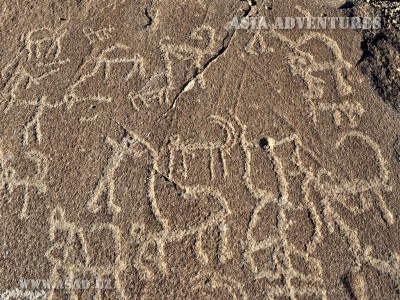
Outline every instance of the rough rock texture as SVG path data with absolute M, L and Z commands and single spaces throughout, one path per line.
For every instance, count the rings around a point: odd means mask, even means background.
M 385 101 L 391 105 L 398 111 L 400 111 L 400 27 L 400 3 L 395 3 L 387 1 L 373 1 L 371 6 L 360 1 L 353 7 L 358 15 L 382 15 L 383 26 L 380 30 L 364 31 L 364 37 L 361 46 L 363 51 L 363 55 L 359 62 L 360 69 L 370 78 L 378 93 Z
M 0 294 L 3 299 L 398 299 L 400 295 L 400 180 L 399 143 L 400 125 L 398 93 L 398 34 L 385 31 L 370 34 L 353 30 L 261 30 L 239 29 L 228 26 L 235 17 L 265 17 L 269 20 L 284 16 L 346 16 L 350 8 L 346 1 L 290 1 L 189 0 L 183 1 L 77 0 L 5 1 L 0 2 L 0 112 Z

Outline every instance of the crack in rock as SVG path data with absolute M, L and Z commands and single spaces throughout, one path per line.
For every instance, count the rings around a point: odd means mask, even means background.
M 175 109 L 178 100 L 182 94 L 191 89 L 191 87 L 198 78 L 200 76 L 208 69 L 211 64 L 215 62 L 227 51 L 230 44 L 236 32 L 236 29 L 232 29 L 227 33 L 222 42 L 222 47 L 208 60 L 205 63 L 201 69 L 196 69 L 194 76 L 185 82 L 178 93 L 174 98 L 170 106 L 155 123 L 153 127 L 157 125 L 158 123 Z M 253 8 L 256 4 L 256 0 L 248 1 L 248 8 L 244 12 L 241 18 L 245 18 L 249 16 Z
M 147 18 L 148 19 L 147 22 L 144 27 L 145 28 L 151 27 L 151 26 L 153 23 L 153 19 L 149 13 L 149 11 L 147 7 L 145 9 L 145 15 Z

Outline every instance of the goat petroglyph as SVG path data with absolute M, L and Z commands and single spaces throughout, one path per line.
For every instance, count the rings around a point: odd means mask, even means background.
M 188 170 L 187 157 L 194 154 L 197 151 L 209 151 L 209 161 L 210 179 L 212 180 L 216 177 L 215 162 L 218 156 L 222 163 L 222 172 L 224 180 L 229 174 L 226 158 L 230 155 L 230 152 L 237 142 L 237 134 L 233 125 L 231 122 L 219 116 L 210 116 L 210 121 L 217 124 L 222 128 L 225 133 L 225 140 L 223 141 L 187 144 L 187 143 L 181 141 L 180 136 L 174 136 L 170 138 L 169 147 L 170 156 L 169 161 L 169 175 L 172 179 L 175 173 L 176 155 L 178 152 L 182 158 L 183 176 L 185 180 L 188 176 L 187 172 Z
M 183 185 L 162 173 L 160 166 L 160 157 L 156 150 L 147 142 L 131 130 L 127 130 L 134 144 L 142 146 L 145 150 L 138 152 L 137 157 L 146 153 L 151 159 L 151 163 L 149 166 L 149 173 L 147 183 L 147 194 L 153 215 L 162 228 L 161 231 L 147 234 L 145 230 L 145 226 L 137 223 L 132 224 L 131 232 L 133 239 L 139 242 L 140 246 L 135 261 L 135 267 L 142 272 L 143 276 L 148 280 L 152 280 L 154 276 L 153 272 L 147 267 L 143 260 L 145 257 L 155 262 L 160 272 L 167 273 L 168 269 L 166 262 L 165 246 L 169 243 L 178 241 L 191 236 L 196 238 L 195 253 L 199 261 L 206 265 L 208 261 L 208 255 L 203 251 L 202 238 L 203 234 L 210 228 L 217 228 L 220 236 L 220 240 L 218 249 L 220 261 L 224 262 L 231 257 L 228 241 L 228 229 L 227 218 L 231 213 L 227 200 L 218 192 L 206 187 L 198 186 L 189 186 Z M 221 209 L 217 212 L 208 216 L 205 220 L 194 226 L 184 229 L 178 229 L 172 228 L 170 222 L 161 210 L 155 188 L 157 176 L 165 177 L 182 191 L 181 195 L 182 199 L 191 198 L 195 199 L 202 196 L 211 197 L 214 201 L 220 205 Z M 152 257 L 148 252 L 151 245 L 156 245 L 156 253 Z
M 210 196 L 223 207 L 220 212 L 210 216 L 206 220 L 195 226 L 185 229 L 171 229 L 166 219 L 162 217 L 157 219 L 163 224 L 163 230 L 154 234 L 147 236 L 136 236 L 138 225 L 134 224 L 132 231 L 135 239 L 144 240 L 138 252 L 135 265 L 143 274 L 148 281 L 154 279 L 154 273 L 147 267 L 143 261 L 144 256 L 150 260 L 148 250 L 151 245 L 156 245 L 156 253 L 152 259 L 156 264 L 160 272 L 164 273 L 168 273 L 168 267 L 166 263 L 166 259 L 165 246 L 169 243 L 180 241 L 187 237 L 195 237 L 196 241 L 195 248 L 195 255 L 201 264 L 207 264 L 209 260 L 207 255 L 203 249 L 202 235 L 210 228 L 218 228 L 221 240 L 218 249 L 221 262 L 224 262 L 231 257 L 228 241 L 228 229 L 227 218 L 231 213 L 226 200 L 219 194 L 212 192 L 208 189 L 199 187 L 185 187 L 183 198 L 191 197 L 195 199 L 202 195 Z
M 143 77 L 145 73 L 143 57 L 137 53 L 131 57 L 113 57 L 115 52 L 122 50 L 128 51 L 130 48 L 123 44 L 118 43 L 105 49 L 96 57 L 86 62 L 89 66 L 89 71 L 79 76 L 79 78 L 68 88 L 63 100 L 69 109 L 76 103 L 87 101 L 96 101 L 100 103 L 108 103 L 114 100 L 110 97 L 107 97 L 97 94 L 85 97 L 80 97 L 77 93 L 78 88 L 87 81 L 97 75 L 101 74 L 103 80 L 109 80 L 112 67 L 116 65 L 124 65 L 129 67 L 129 72 L 125 75 L 124 80 L 128 81 L 137 76 Z

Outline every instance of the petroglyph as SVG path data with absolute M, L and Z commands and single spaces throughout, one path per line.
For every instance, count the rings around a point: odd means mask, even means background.
M 352 139 L 360 140 L 368 145 L 375 155 L 374 159 L 379 165 L 379 173 L 374 178 L 367 180 L 363 179 L 349 180 L 338 180 L 336 176 L 331 172 L 321 170 L 317 175 L 317 187 L 321 193 L 325 198 L 324 202 L 327 206 L 327 211 L 326 220 L 331 231 L 335 230 L 333 226 L 334 221 L 329 215 L 331 201 L 338 201 L 353 213 L 362 212 L 364 210 L 357 207 L 352 207 L 346 204 L 344 195 L 359 195 L 362 206 L 366 210 L 370 209 L 372 205 L 370 204 L 369 191 L 375 197 L 383 218 L 388 224 L 393 224 L 394 220 L 393 214 L 390 211 L 386 205 L 382 193 L 386 191 L 391 191 L 390 177 L 386 161 L 382 155 L 380 148 L 376 143 L 363 133 L 356 131 L 351 131 L 344 134 L 337 142 L 335 146 L 337 150 L 340 149 L 347 140 Z M 331 198 L 328 202 L 327 197 Z
M 114 100 L 110 97 L 105 97 L 97 94 L 92 96 L 84 97 L 78 96 L 77 89 L 88 80 L 101 73 L 103 81 L 109 80 L 112 67 L 118 65 L 124 65 L 129 67 L 129 71 L 123 79 L 126 81 L 132 80 L 135 76 L 143 77 L 145 76 L 144 61 L 142 56 L 137 53 L 131 57 L 116 58 L 112 56 L 122 50 L 127 52 L 131 47 L 118 43 L 113 46 L 109 47 L 104 50 L 96 57 L 87 62 L 90 67 L 88 72 L 83 74 L 68 88 L 63 100 L 69 109 L 76 103 L 86 101 L 96 101 L 100 103 L 108 103 Z
M 129 47 L 121 44 L 116 45 L 111 47 L 105 50 L 101 56 L 97 61 L 100 64 L 104 64 L 104 79 L 107 80 L 110 74 L 112 65 L 119 64 L 123 64 L 132 65 L 131 69 L 124 79 L 127 81 L 133 78 L 134 75 L 137 74 L 141 77 L 144 77 L 145 73 L 144 65 L 144 61 L 142 56 L 136 53 L 131 59 L 130 57 L 124 58 L 107 58 L 106 55 L 117 49 L 129 50 Z
M 54 59 L 58 59 L 61 53 L 62 45 L 61 47 L 61 42 L 64 37 L 66 30 L 64 29 L 54 30 L 47 28 L 42 28 L 32 31 L 28 32 L 26 36 L 26 44 L 25 46 L 28 52 L 28 60 L 35 59 L 43 59 L 51 57 Z M 54 63 L 58 64 L 61 61 L 55 61 Z M 38 66 L 45 64 L 41 62 Z
M 382 193 L 391 191 L 390 178 L 386 162 L 382 155 L 380 148 L 373 140 L 361 132 L 355 131 L 350 131 L 342 136 L 336 143 L 336 149 L 341 148 L 347 139 L 359 139 L 368 145 L 375 155 L 374 159 L 379 165 L 380 170 L 376 176 L 369 180 L 361 179 L 345 180 L 329 171 L 321 170 L 316 174 L 315 186 L 319 191 L 322 196 L 321 203 L 323 207 L 323 219 L 328 229 L 329 233 L 334 233 L 336 228 L 342 233 L 348 244 L 349 250 L 353 257 L 352 265 L 350 266 L 352 274 L 362 274 L 362 268 L 363 264 L 369 264 L 379 270 L 379 266 L 386 263 L 376 264 L 377 261 L 370 259 L 370 247 L 362 245 L 357 229 L 351 227 L 334 207 L 334 203 L 340 203 L 349 211 L 355 215 L 363 213 L 372 209 L 373 207 L 372 203 L 374 198 L 383 218 L 388 226 L 394 224 L 394 216 L 387 206 Z M 360 201 L 360 206 L 351 206 L 345 201 L 348 196 L 358 197 Z M 363 283 L 356 287 L 357 293 L 362 295 L 366 294 L 367 285 Z
M 79 119 L 80 123 L 92 122 L 96 121 L 99 116 L 97 113 L 95 116 L 91 117 L 83 117 Z
M 187 237 L 194 237 L 196 240 L 195 253 L 200 263 L 207 264 L 208 260 L 207 254 L 203 251 L 202 238 L 205 232 L 211 228 L 217 228 L 219 232 L 220 238 L 218 249 L 218 257 L 222 263 L 231 257 L 228 241 L 228 229 L 227 218 L 231 213 L 227 200 L 218 192 L 206 187 L 198 186 L 187 186 L 182 184 L 163 174 L 160 168 L 159 163 L 160 158 L 157 151 L 147 142 L 134 132 L 125 129 L 129 136 L 123 143 L 124 145 L 114 143 L 114 153 L 113 157 L 109 162 L 108 168 L 104 174 L 106 174 L 101 182 L 102 189 L 96 188 L 95 195 L 100 195 L 100 191 L 104 190 L 106 186 L 112 182 L 111 175 L 119 164 L 124 154 L 128 152 L 134 144 L 136 151 L 135 157 L 140 157 L 146 154 L 151 158 L 151 163 L 148 168 L 147 194 L 153 215 L 162 227 L 160 231 L 153 233 L 146 233 L 145 225 L 134 223 L 132 224 L 131 233 L 133 237 L 140 245 L 135 261 L 135 266 L 143 275 L 145 279 L 152 280 L 154 275 L 150 268 L 147 267 L 143 259 L 152 260 L 156 265 L 160 272 L 164 273 L 168 273 L 168 267 L 166 263 L 166 259 L 165 247 L 168 243 L 180 241 Z M 159 204 L 160 199 L 157 198 L 155 188 L 157 175 L 166 178 L 182 191 L 181 196 L 183 200 L 189 198 L 196 199 L 202 197 L 209 197 L 219 204 L 221 208 L 219 211 L 210 215 L 204 220 L 195 225 L 184 229 L 172 228 L 169 219 L 163 214 Z M 100 208 L 97 203 L 99 197 L 95 197 L 88 203 L 92 211 L 96 211 Z M 152 256 L 148 251 L 152 245 L 156 245 L 156 253 Z M 120 211 L 121 208 L 114 206 L 114 211 Z M 144 151 L 138 151 L 136 146 L 140 146 Z
M 190 281 L 192 286 L 193 284 L 192 290 L 198 294 L 204 297 L 210 296 L 206 292 L 211 288 L 212 291 L 220 290 L 226 293 L 230 296 L 230 299 L 237 300 L 247 300 L 248 296 L 242 284 L 233 279 L 216 273 L 210 274 L 200 274 Z
M 268 44 L 266 41 L 264 36 L 262 35 L 261 30 L 258 30 L 252 37 L 249 41 L 245 48 L 246 52 L 252 55 L 257 55 L 260 53 L 270 53 L 275 51 L 274 48 L 268 46 Z
M 332 113 L 333 119 L 335 126 L 339 127 L 344 125 L 343 122 L 343 115 L 347 118 L 350 128 L 356 128 L 359 124 L 360 120 L 362 117 L 365 111 L 361 104 L 358 102 L 352 103 L 348 101 L 344 101 L 343 103 L 320 103 L 316 104 L 316 111 L 324 112 L 327 111 Z
M 352 273 L 345 279 L 347 280 L 351 290 L 352 296 L 356 299 L 361 299 L 361 300 L 370 298 L 367 295 L 367 288 L 364 276 L 361 272 L 358 273 Z
M 93 44 L 97 42 L 102 42 L 111 38 L 112 34 L 115 30 L 116 29 L 110 26 L 100 29 L 94 30 L 94 29 L 90 27 L 86 27 L 82 29 L 83 32 L 85 36 L 88 40 L 89 44 Z
M 25 219 L 29 216 L 28 211 L 32 189 L 37 191 L 40 194 L 45 194 L 47 191 L 46 178 L 48 173 L 49 163 L 48 159 L 40 152 L 35 150 L 30 151 L 25 153 L 25 157 L 31 161 L 32 165 L 35 169 L 35 174 L 27 177 L 21 178 L 18 174 L 13 165 L 15 160 L 11 155 L 7 155 L 0 151 L 0 189 L 4 192 L 6 197 L 9 197 L 7 201 L 12 201 L 11 194 L 17 189 L 22 188 L 23 192 L 23 203 L 21 211 L 19 215 L 20 219 Z
M 383 57 L 369 52 L 363 40 L 369 31 L 292 29 L 236 30 L 234 20 L 256 21 L 285 14 L 303 22 L 302 16 L 320 18 L 349 14 L 356 16 L 358 3 L 336 3 L 311 7 L 297 0 L 290 7 L 277 1 L 227 1 L 196 0 L 168 1 L 84 0 L 16 1 L 5 0 L 0 9 L 4 17 L 0 25 L 0 35 L 5 42 L 0 47 L 0 105 L 3 112 L 0 124 L 0 194 L 1 228 L 0 299 L 272 299 L 396 299 L 400 295 L 399 212 L 398 208 L 400 145 L 400 124 L 395 112 L 375 99 L 372 85 L 356 68 L 370 54 L 380 66 L 397 64 L 396 50 Z M 69 288 L 65 286 L 82 280 L 90 282 L 90 288 Z M 380 49 L 387 29 L 382 27 L 374 48 Z M 93 282 L 109 282 L 109 288 L 98 288 Z M 43 236 L 39 232 L 47 221 L 49 233 Z
M 132 149 L 132 145 L 136 142 L 128 135 L 126 133 L 121 142 L 119 143 L 109 138 L 106 139 L 107 144 L 112 147 L 112 154 L 108 161 L 107 165 L 104 169 L 101 177 L 97 183 L 96 186 L 91 194 L 90 200 L 87 204 L 88 208 L 91 212 L 96 213 L 101 209 L 100 199 L 106 192 L 107 198 L 106 206 L 110 213 L 119 213 L 122 209 L 115 202 L 115 180 L 114 175 L 116 171 L 119 167 L 123 159 L 127 154 L 140 155 Z
M 41 123 L 40 121 L 45 109 L 53 109 L 61 106 L 61 103 L 51 104 L 46 101 L 47 100 L 45 96 L 43 96 L 36 101 L 31 101 L 23 103 L 24 106 L 33 106 L 34 110 L 29 119 L 23 126 L 22 131 L 22 145 L 27 146 L 30 140 L 30 136 L 32 136 L 34 141 L 35 142 L 40 145 L 41 144 L 42 136 Z
M 73 222 L 68 222 L 64 209 L 60 207 L 56 207 L 52 212 L 49 220 L 50 226 L 49 235 L 52 245 L 45 255 L 52 266 L 50 281 L 52 285 L 49 291 L 48 299 L 57 299 L 56 290 L 56 285 L 63 276 L 67 277 L 68 282 L 74 282 L 75 279 L 89 274 L 95 278 L 97 282 L 110 277 L 114 278 L 114 287 L 117 292 L 119 299 L 126 299 L 125 292 L 121 277 L 126 267 L 122 253 L 122 233 L 118 226 L 108 223 L 98 223 L 94 224 L 85 232 L 84 228 Z M 111 251 L 113 260 L 110 264 L 100 265 L 93 263 L 97 259 L 89 254 L 94 254 L 98 251 L 89 247 L 93 234 L 101 231 L 108 231 L 114 242 L 111 249 L 105 249 Z M 69 295 L 69 299 L 77 299 L 78 295 L 76 289 L 71 289 Z M 97 289 L 94 299 L 104 299 L 102 293 L 102 289 Z M 66 239 L 62 238 L 62 234 L 66 234 Z
M 35 86 L 39 86 L 44 80 L 52 75 L 61 71 L 62 67 L 69 63 L 69 58 L 61 59 L 62 41 L 66 32 L 64 29 L 56 29 L 43 28 L 30 31 L 20 37 L 22 46 L 14 57 L 4 68 L 1 72 L 2 90 L 1 95 L 4 105 L 4 112 L 8 113 L 13 106 L 24 108 L 29 107 L 35 107 L 29 118 L 21 129 L 22 143 L 25 147 L 29 144 L 31 135 L 33 137 L 33 141 L 39 144 L 41 143 L 42 133 L 40 120 L 45 110 L 56 108 L 62 104 L 51 104 L 46 101 L 46 95 L 41 96 L 38 100 L 29 100 L 18 97 L 20 93 L 29 91 Z
M 368 263 L 373 266 L 385 267 L 386 272 L 393 276 L 397 271 L 390 268 L 390 262 L 383 262 L 379 263 L 369 257 L 368 246 L 364 251 L 356 229 L 351 228 L 337 211 L 333 207 L 333 202 L 339 202 L 354 214 L 364 213 L 372 209 L 372 202 L 374 197 L 384 219 L 388 225 L 394 224 L 394 217 L 384 201 L 383 192 L 391 190 L 389 175 L 386 162 L 381 153 L 379 146 L 367 136 L 357 131 L 351 131 L 344 134 L 336 143 L 336 152 L 342 147 L 347 139 L 359 139 L 363 141 L 371 148 L 380 167 L 380 171 L 375 178 L 368 180 L 358 179 L 346 180 L 332 179 L 338 178 L 319 164 L 318 158 L 303 146 L 300 139 L 296 135 L 277 141 L 271 138 L 267 138 L 267 144 L 264 148 L 267 152 L 266 156 L 272 159 L 278 179 L 279 184 L 280 198 L 276 199 L 266 190 L 256 188 L 253 182 L 251 169 L 252 151 L 258 147 L 254 144 L 248 142 L 245 136 L 246 126 L 237 120 L 242 129 L 240 140 L 246 158 L 244 179 L 247 187 L 254 197 L 259 201 L 252 212 L 247 233 L 247 241 L 245 247 L 245 257 L 257 279 L 265 277 L 274 280 L 285 277 L 285 288 L 275 287 L 271 292 L 272 297 L 287 295 L 300 295 L 291 284 L 293 274 L 299 275 L 295 270 L 291 270 L 290 255 L 299 255 L 315 271 L 305 277 L 300 274 L 301 280 L 308 280 L 316 285 L 321 283 L 322 269 L 318 261 L 310 256 L 315 250 L 317 245 L 323 241 L 322 226 L 322 220 L 327 226 L 331 234 L 335 231 L 335 225 L 344 234 L 349 245 L 349 250 L 353 256 L 354 262 L 351 267 L 352 273 L 358 274 L 363 264 Z M 305 251 L 297 249 L 291 245 L 287 238 L 286 233 L 291 224 L 286 215 L 289 210 L 298 209 L 306 209 L 312 217 L 314 225 L 314 234 Z M 292 161 L 304 176 L 302 190 L 304 195 L 303 202 L 304 207 L 293 207 L 287 193 L 290 181 L 287 174 L 297 175 L 293 171 L 289 172 L 284 170 L 285 165 L 274 150 L 281 146 L 289 143 L 294 143 L 294 154 Z M 253 233 L 260 221 L 260 214 L 263 208 L 272 204 L 276 204 L 278 208 L 277 219 L 279 237 L 269 236 L 260 241 L 256 240 Z M 323 217 L 321 221 L 314 204 L 308 197 L 311 186 L 315 188 L 322 195 Z M 267 251 L 273 263 L 270 265 L 258 266 L 252 255 L 260 251 Z M 308 168 L 302 162 L 300 149 L 314 157 L 319 169 Z M 326 292 L 321 288 L 302 291 L 303 295 L 317 295 L 322 298 L 326 298 Z M 354 287 L 359 295 L 365 295 L 366 285 L 362 275 L 357 275 L 362 282 Z M 346 198 L 350 196 L 359 196 L 360 206 L 351 207 L 347 204 Z M 286 255 L 285 269 L 277 266 L 284 257 L 278 255 L 280 250 Z M 326 176 L 332 180 L 321 180 Z
M 83 3 L 85 6 L 85 10 L 88 18 L 90 19 L 94 19 L 98 17 L 99 17 L 107 12 L 111 12 L 114 11 L 127 1 L 125 0 L 103 0 L 97 1 L 99 0 L 92 1 L 94 0 L 90 0 Z M 77 3 L 80 4 L 80 2 Z
M 43 106 L 45 99 L 43 96 L 37 103 L 37 105 L 31 117 L 28 122 L 24 125 L 23 130 L 23 143 L 24 145 L 28 145 L 29 135 L 29 130 L 33 128 L 33 135 L 37 142 L 40 144 L 42 136 L 40 121 L 40 117 L 42 116 L 43 112 Z
M 4 111 L 8 112 L 11 107 L 18 101 L 18 93 L 23 90 L 28 90 L 33 86 L 37 86 L 46 78 L 60 71 L 61 67 L 69 63 L 69 59 L 60 59 L 63 39 L 66 31 L 62 29 L 54 30 L 47 28 L 43 28 L 31 31 L 26 34 L 21 35 L 20 41 L 22 45 L 13 59 L 5 66 L 1 72 L 2 90 L 2 97 L 5 103 Z
M 225 133 L 225 140 L 223 141 L 198 143 L 186 143 L 182 141 L 179 135 L 171 137 L 169 145 L 170 158 L 169 161 L 169 175 L 172 179 L 175 175 L 176 154 L 180 154 L 182 158 L 183 178 L 186 179 L 188 175 L 188 170 L 187 157 L 194 154 L 198 151 L 209 151 L 209 160 L 210 179 L 212 180 L 216 177 L 215 164 L 217 157 L 221 158 L 223 178 L 225 179 L 229 174 L 227 166 L 226 157 L 230 155 L 230 152 L 237 142 L 237 135 L 235 127 L 230 121 L 218 116 L 209 116 L 210 120 L 221 127 Z
M 324 87 L 325 81 L 314 74 L 326 71 L 332 72 L 336 88 L 338 95 L 342 97 L 351 94 L 353 89 L 346 78 L 347 72 L 351 69 L 352 65 L 344 59 L 342 52 L 336 41 L 326 35 L 319 32 L 309 32 L 293 40 L 276 30 L 270 30 L 271 36 L 278 39 L 283 43 L 288 46 L 291 52 L 288 55 L 289 63 L 293 75 L 300 76 L 304 81 L 307 87 L 307 91 L 303 94 L 310 107 L 310 114 L 315 125 L 317 121 L 317 113 L 316 100 L 322 99 L 324 94 Z M 323 43 L 327 47 L 333 58 L 331 61 L 318 62 L 311 53 L 302 50 L 300 48 L 313 40 L 316 40 Z
M 388 261 L 386 261 L 379 259 L 374 258 L 371 254 L 372 254 L 372 247 L 368 246 L 366 246 L 364 252 L 364 259 L 366 263 L 367 263 L 382 273 L 390 275 L 397 283 L 398 284 L 400 284 L 400 256 L 398 253 L 394 252 L 395 253 L 390 253 L 390 257 Z
M 173 58 L 182 61 L 189 61 L 194 65 L 195 71 L 199 74 L 197 78 L 201 88 L 205 88 L 206 83 L 202 72 L 203 70 L 203 64 L 205 59 L 208 55 L 212 55 L 216 47 L 215 34 L 215 30 L 211 27 L 203 24 L 201 27 L 195 28 L 191 34 L 191 39 L 195 41 L 201 41 L 204 39 L 203 35 L 207 35 L 207 44 L 204 49 L 197 48 L 193 46 L 186 44 L 177 45 L 172 42 L 169 37 L 166 37 L 160 41 L 160 47 L 163 57 L 165 65 L 167 78 L 167 93 L 166 97 L 167 103 L 171 103 L 172 98 L 172 91 L 178 88 L 173 76 L 174 68 L 174 63 Z
M 305 9 L 300 6 L 296 5 L 294 8 L 299 12 L 305 16 L 307 17 L 311 17 L 312 15 L 309 11 Z
M 323 272 L 321 264 L 317 259 L 311 256 L 316 246 L 321 240 L 321 221 L 314 205 L 308 198 L 307 191 L 303 191 L 305 195 L 302 205 L 305 207 L 294 207 L 288 194 L 289 182 L 288 173 L 275 149 L 288 144 L 294 144 L 293 161 L 300 172 L 306 174 L 302 188 L 306 190 L 311 179 L 309 172 L 302 163 L 300 153 L 300 148 L 305 149 L 296 135 L 277 141 L 272 138 L 268 138 L 266 158 L 272 161 L 278 179 L 279 195 L 277 199 L 267 190 L 256 188 L 253 182 L 251 167 L 252 153 L 257 146 L 247 141 L 246 136 L 246 126 L 236 119 L 242 130 L 240 135 L 241 145 L 245 155 L 245 173 L 244 178 L 247 188 L 258 201 L 251 215 L 247 231 L 247 237 L 244 256 L 256 279 L 266 278 L 271 281 L 282 280 L 282 286 L 274 285 L 268 293 L 268 300 L 286 296 L 294 299 L 305 296 L 327 299 L 322 276 Z M 297 248 L 289 241 L 288 230 L 293 224 L 288 218 L 289 210 L 307 209 L 314 222 L 314 235 L 306 247 L 306 251 Z M 276 222 L 277 236 L 268 236 L 260 241 L 256 241 L 253 232 L 259 224 L 259 218 L 262 210 L 268 204 L 277 205 Z M 271 265 L 258 266 L 253 255 L 261 251 L 267 251 L 270 255 Z M 306 274 L 296 269 L 292 262 L 295 257 L 301 259 L 311 272 Z M 301 287 L 296 286 L 294 282 L 299 281 L 303 283 Z
M 132 106 L 136 111 L 140 111 L 142 107 L 148 108 L 151 105 L 155 103 L 159 105 L 166 103 L 167 91 L 166 85 L 167 79 L 165 72 L 156 72 L 142 88 L 137 92 L 131 92 L 128 96 L 130 102 Z
M 195 2 L 201 6 L 201 8 L 206 10 L 207 8 L 207 6 L 210 1 L 206 0 L 183 0 L 183 2 L 193 2 L 191 1 Z
M 143 235 L 142 230 L 138 232 L 137 227 L 141 228 L 138 224 L 134 224 L 135 228 L 131 229 L 134 234 L 134 238 L 139 241 L 143 241 L 136 258 L 135 267 L 143 273 L 144 277 L 148 280 L 153 280 L 154 274 L 146 265 L 142 258 L 151 259 L 156 263 L 159 271 L 165 274 L 168 273 L 168 267 L 166 263 L 166 259 L 165 246 L 169 243 L 182 241 L 185 237 L 193 237 L 196 239 L 195 250 L 195 255 L 201 264 L 207 264 L 209 260 L 207 255 L 203 249 L 202 236 L 209 228 L 216 228 L 219 230 L 220 240 L 218 249 L 220 262 L 224 262 L 231 257 L 228 241 L 228 229 L 227 218 L 231 213 L 226 199 L 221 194 L 214 192 L 209 189 L 198 186 L 190 187 L 180 187 L 183 191 L 183 199 L 190 197 L 195 199 L 201 196 L 207 196 L 211 197 L 223 207 L 220 211 L 210 216 L 205 220 L 194 226 L 192 226 L 187 229 L 173 229 L 169 226 L 169 222 L 163 217 L 157 219 L 163 226 L 163 230 L 149 235 Z M 156 254 L 151 258 L 148 250 L 151 245 L 156 245 Z M 157 198 L 151 201 L 157 202 Z M 161 212 L 158 213 L 162 216 Z
M 310 109 L 310 115 L 314 123 L 317 123 L 318 110 L 321 109 L 317 100 L 323 99 L 325 86 L 324 80 L 316 76 L 316 74 L 328 71 L 332 73 L 338 95 L 341 97 L 351 94 L 353 89 L 347 79 L 347 72 L 351 69 L 352 65 L 344 59 L 342 51 L 336 41 L 324 34 L 319 32 L 308 32 L 295 39 L 291 39 L 277 30 L 272 29 L 268 32 L 271 37 L 276 38 L 289 48 L 290 51 L 288 55 L 289 64 L 293 75 L 301 77 L 306 85 L 307 89 L 304 95 Z M 249 54 L 255 55 L 274 52 L 274 49 L 268 46 L 266 39 L 261 30 L 257 30 L 248 43 L 245 49 Z M 323 43 L 332 56 L 332 60 L 320 62 L 316 60 L 313 54 L 301 48 L 314 40 Z M 343 111 L 351 108 L 346 104 L 333 104 L 332 110 L 345 112 Z M 359 111 L 358 104 L 354 104 L 355 110 Z M 338 121 L 339 112 L 335 113 Z
M 19 289 L 15 289 L 11 290 L 7 290 L 1 293 L 0 295 L 0 299 L 3 300 L 26 299 L 33 300 L 43 300 L 47 299 L 47 295 L 46 291 L 42 290 L 36 291 L 31 291 Z

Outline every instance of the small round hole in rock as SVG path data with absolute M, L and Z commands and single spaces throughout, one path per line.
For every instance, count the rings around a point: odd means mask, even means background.
M 269 147 L 268 140 L 265 138 L 261 138 L 259 142 L 259 146 L 264 150 L 267 150 Z

